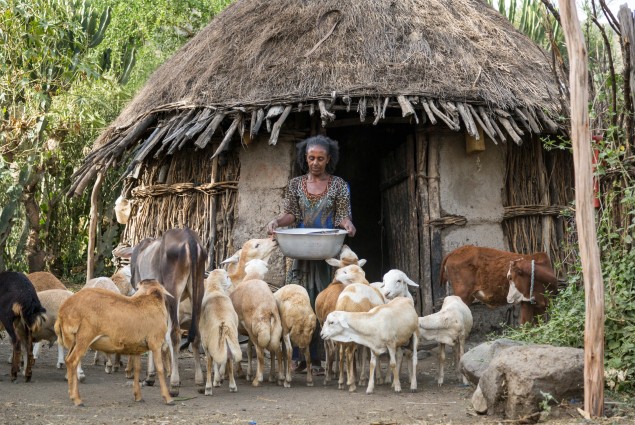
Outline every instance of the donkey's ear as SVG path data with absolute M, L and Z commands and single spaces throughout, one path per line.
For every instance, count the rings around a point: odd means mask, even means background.
M 113 250 L 113 255 L 114 255 L 121 258 L 131 258 L 132 253 L 133 251 L 133 247 L 120 247 Z

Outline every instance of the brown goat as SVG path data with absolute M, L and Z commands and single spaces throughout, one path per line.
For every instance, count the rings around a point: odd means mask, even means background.
M 140 371 L 140 355 L 148 351 L 152 352 L 160 383 L 161 392 L 166 404 L 173 404 L 172 398 L 169 393 L 164 374 L 161 349 L 167 332 L 168 314 L 165 302 L 165 296 L 171 296 L 157 280 L 149 279 L 140 282 L 137 293 L 131 298 L 100 288 L 87 288 L 80 291 L 63 303 L 59 311 L 55 329 L 58 339 L 69 351 L 66 357 L 69 391 L 70 398 L 77 407 L 83 405 L 78 389 L 77 365 L 89 347 L 108 353 L 130 354 L 134 365 L 133 390 L 135 401 L 142 401 L 139 381 Z

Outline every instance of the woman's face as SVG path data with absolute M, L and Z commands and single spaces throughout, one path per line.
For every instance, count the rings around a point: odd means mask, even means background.
M 320 146 L 315 145 L 309 147 L 306 156 L 309 172 L 314 175 L 321 175 L 325 173 L 326 167 L 330 160 L 330 156 L 324 148 Z

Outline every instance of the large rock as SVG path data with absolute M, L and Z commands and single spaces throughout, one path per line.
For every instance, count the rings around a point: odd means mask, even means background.
M 528 416 L 541 410 L 539 404 L 545 397 L 540 393 L 549 393 L 557 402 L 568 397 L 583 397 L 584 373 L 584 350 L 566 347 L 556 347 L 545 345 L 527 345 L 507 348 L 498 354 L 492 361 L 483 374 L 478 385 L 486 404 L 488 414 L 503 414 L 510 419 L 516 419 Z M 482 401 L 476 396 L 478 407 L 482 411 Z
M 461 372 L 473 385 L 477 385 L 482 375 L 495 357 L 502 351 L 509 348 L 521 345 L 519 342 L 507 339 L 500 339 L 492 342 L 487 342 L 479 345 L 470 350 L 463 355 L 460 361 L 459 367 Z

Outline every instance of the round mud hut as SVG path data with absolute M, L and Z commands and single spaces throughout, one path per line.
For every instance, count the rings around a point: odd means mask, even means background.
M 562 261 L 561 242 L 569 237 L 562 212 L 573 198 L 572 159 L 567 151 L 543 149 L 543 141 L 563 134 L 561 95 L 552 73 L 549 56 L 482 0 L 271 0 L 265 1 L 239 0 L 229 6 L 153 74 L 145 86 L 97 140 L 76 175 L 69 193 L 80 194 L 111 168 L 124 165 L 122 196 L 132 208 L 121 242 L 132 245 L 144 238 L 158 236 L 168 228 L 188 226 L 198 233 L 209 251 L 208 269 L 216 267 L 250 238 L 266 237 L 265 224 L 280 212 L 287 181 L 299 173 L 294 164 L 295 144 L 311 135 L 324 134 L 340 142 L 340 160 L 336 173 L 350 184 L 356 236 L 345 241 L 368 264 L 364 267 L 369 281 L 379 280 L 388 269 L 400 268 L 421 285 L 415 297 L 420 314 L 429 313 L 446 292 L 438 277 L 442 256 L 461 245 L 472 244 L 519 252 L 548 251 L 554 262 Z M 284 284 L 286 262 L 278 253 L 268 279 L 273 286 Z

